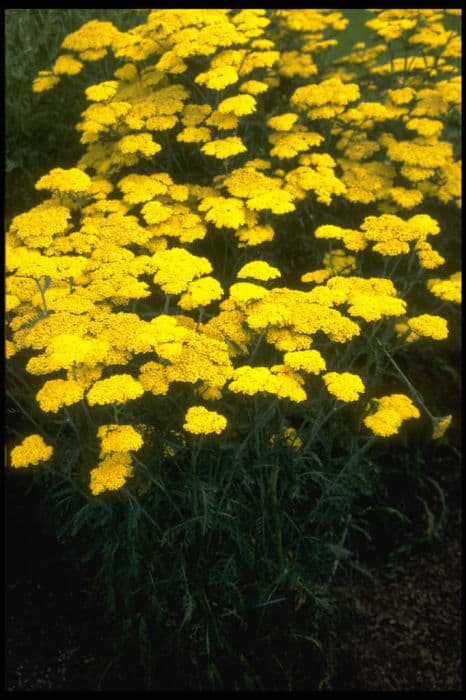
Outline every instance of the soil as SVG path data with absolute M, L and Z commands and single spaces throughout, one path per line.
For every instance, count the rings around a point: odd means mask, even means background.
M 393 582 L 378 577 L 372 582 L 362 581 L 354 588 L 356 613 L 352 634 L 347 634 L 339 649 L 340 675 L 337 684 L 343 690 L 408 691 L 461 691 L 461 554 L 460 539 L 456 536 L 409 556 L 404 563 L 404 573 Z
M 29 485 L 28 475 L 9 471 L 5 477 L 6 513 L 6 538 L 5 542 L 6 570 L 5 691 L 87 690 L 110 689 L 101 680 L 108 670 L 110 642 L 103 612 L 96 601 L 91 601 L 86 582 L 71 569 L 62 548 L 41 516 L 37 494 L 26 492 Z M 347 632 L 339 637 L 335 652 L 335 675 L 332 681 L 332 690 L 461 690 L 460 578 L 461 546 L 458 526 L 443 540 L 419 547 L 400 563 L 400 572 L 394 581 L 376 573 L 373 580 L 362 579 L 354 582 L 355 616 Z M 140 689 L 138 680 L 128 667 L 115 689 Z M 287 689 L 298 689 L 299 683 L 290 682 Z

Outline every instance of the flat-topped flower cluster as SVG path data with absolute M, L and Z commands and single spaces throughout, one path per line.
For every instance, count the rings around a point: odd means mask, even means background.
M 169 430 L 139 425 L 139 407 L 155 400 L 173 417 L 169 429 L 213 440 L 240 440 L 234 413 L 261 395 L 280 402 L 285 428 L 288 417 L 307 416 L 316 402 L 349 404 L 360 417 L 361 431 L 384 438 L 397 434 L 405 420 L 419 418 L 422 408 L 408 389 L 384 391 L 384 377 L 355 359 L 377 336 L 388 349 L 446 340 L 449 333 L 447 320 L 436 312 L 436 305 L 461 303 L 461 277 L 456 260 L 447 260 L 440 220 L 434 213 L 443 207 L 460 207 L 461 162 L 453 127 L 461 106 L 460 34 L 446 28 L 456 10 L 376 10 L 367 25 L 376 35 L 373 45 L 356 44 L 347 56 L 325 63 L 321 59 L 348 25 L 341 12 L 330 10 L 152 10 L 138 27 L 122 33 L 110 22 L 91 21 L 65 38 L 60 57 L 34 80 L 33 90 L 40 93 L 81 72 L 86 65 L 111 54 L 120 63 L 111 76 L 85 89 L 88 104 L 76 126 L 85 150 L 75 168 L 54 168 L 35 183 L 48 199 L 13 219 L 6 240 L 7 358 L 24 358 L 26 374 L 44 378 L 35 398 L 47 421 L 50 414 L 87 416 L 85 440 L 95 444 L 96 463 L 88 465 L 88 485 L 94 495 L 121 488 L 135 471 L 134 453 L 144 445 L 163 443 Z M 11 452 L 12 466 L 22 467 L 50 459 L 53 448 L 33 434 Z M 434 438 L 440 437 L 450 422 L 434 420 Z M 293 444 L 299 451 L 302 435 Z

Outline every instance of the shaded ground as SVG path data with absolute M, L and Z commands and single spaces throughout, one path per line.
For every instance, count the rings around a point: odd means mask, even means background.
M 6 569 L 5 690 L 10 691 L 33 690 L 96 690 L 109 658 L 109 642 L 102 610 L 97 606 L 89 607 L 85 583 L 72 572 L 52 534 L 41 523 L 36 498 L 25 495 L 26 475 L 11 473 L 6 477 Z M 460 627 L 460 543 L 458 534 L 453 532 L 444 542 L 419 549 L 402 562 L 403 573 L 391 581 L 378 577 L 374 582 L 360 581 L 354 584 L 356 607 L 353 628 L 337 643 L 333 689 L 386 690 L 444 690 L 457 691 L 461 690 Z M 125 670 L 125 689 L 137 689 L 138 682 L 129 668 Z
M 346 654 L 347 669 L 338 682 L 341 689 L 356 689 L 382 691 L 461 691 L 461 545 L 458 537 L 450 537 L 446 541 L 412 555 L 404 563 L 404 573 L 393 582 L 378 578 L 373 582 L 360 582 L 355 586 L 356 608 L 355 623 L 351 634 L 344 640 L 340 653 L 342 660 Z

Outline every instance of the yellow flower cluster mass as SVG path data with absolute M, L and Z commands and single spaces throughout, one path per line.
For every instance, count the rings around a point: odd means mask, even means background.
M 420 413 L 409 397 L 402 394 L 393 394 L 375 399 L 376 411 L 364 419 L 364 424 L 376 435 L 384 437 L 388 437 L 398 433 L 399 429 L 404 421 L 410 418 L 420 418 Z
M 139 432 L 134 429 L 132 425 L 109 424 L 100 426 L 97 433 L 101 443 L 101 456 L 103 457 L 110 453 L 136 451 L 142 447 L 143 443 L 143 439 Z
M 447 340 L 450 321 L 437 314 L 436 306 L 461 303 L 461 274 L 448 258 L 451 231 L 440 215 L 461 207 L 461 163 L 455 131 L 461 109 L 460 38 L 451 11 L 406 9 L 374 10 L 366 24 L 375 41 L 356 44 L 346 55 L 334 60 L 327 54 L 349 23 L 340 11 L 323 9 L 236 9 L 150 10 L 136 28 L 122 32 L 111 23 L 93 20 L 67 36 L 53 65 L 34 79 L 33 92 L 46 91 L 80 73 L 84 65 L 112 54 L 119 67 L 85 89 L 86 106 L 76 127 L 84 153 L 73 168 L 53 168 L 38 180 L 35 188 L 49 198 L 13 218 L 6 236 L 7 358 L 25 359 L 25 372 L 45 379 L 34 398 L 43 413 L 85 412 L 96 425 L 101 448 L 99 465 L 90 471 L 90 491 L 95 495 L 121 488 L 136 468 L 133 453 L 142 448 L 143 436 L 129 418 L 138 407 L 182 402 L 184 421 L 173 427 L 195 435 L 222 434 L 227 424 L 222 412 L 260 395 L 280 404 L 283 413 L 305 411 L 319 400 L 345 402 L 357 413 L 360 397 L 384 378 L 369 376 L 351 360 L 365 355 L 378 332 L 410 350 L 414 341 Z M 396 435 L 403 421 L 420 413 L 407 396 L 393 394 L 375 399 L 376 410 L 364 418 L 364 425 L 378 436 Z M 12 450 L 12 466 L 25 466 L 49 459 L 53 451 L 37 434 Z M 290 426 L 275 439 L 297 447 L 303 443 Z M 447 429 L 449 415 L 433 426 L 435 440 Z M 164 439 L 156 424 L 152 438 L 144 429 L 144 441 Z M 220 410 L 192 406 L 194 396 Z M 450 275 L 427 276 L 444 265 Z M 426 294 L 412 295 L 413 283 Z
M 98 495 L 105 491 L 113 491 L 122 488 L 125 484 L 128 478 L 132 475 L 133 471 L 131 456 L 125 452 L 115 452 L 106 456 L 100 461 L 98 466 L 91 470 L 89 487 L 93 495 Z
M 39 435 L 30 435 L 23 440 L 22 443 L 13 448 L 11 452 L 11 465 L 15 468 L 20 468 L 35 465 L 40 462 L 49 460 L 53 452 L 53 448 L 45 443 L 44 439 Z
M 219 434 L 226 428 L 227 422 L 226 418 L 214 411 L 210 411 L 201 406 L 193 406 L 188 409 L 185 418 L 185 422 L 183 427 L 188 433 L 206 435 L 213 433 Z

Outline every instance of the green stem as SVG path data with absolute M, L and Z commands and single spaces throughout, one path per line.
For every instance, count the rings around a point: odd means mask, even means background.
M 93 421 L 88 408 L 86 400 L 84 398 L 82 399 L 81 400 L 81 404 L 83 408 L 84 414 L 88 423 L 90 428 L 94 428 L 95 426 L 94 421 Z
M 131 452 L 132 459 L 138 464 L 144 468 L 150 481 L 162 491 L 171 505 L 177 513 L 182 520 L 183 517 L 182 512 L 173 500 L 163 484 L 153 476 L 148 466 L 138 458 Z
M 65 405 L 64 408 L 64 412 L 68 420 L 68 422 L 71 426 L 76 435 L 78 441 L 78 445 L 81 445 L 82 441 L 82 437 L 79 432 L 75 423 L 72 418 L 70 413 L 67 407 Z
M 348 531 L 352 516 L 350 512 L 347 517 L 345 523 L 345 527 L 339 543 L 340 551 L 343 547 L 348 533 Z M 338 554 L 334 561 L 328 581 L 328 584 L 330 584 L 336 573 L 338 566 L 340 560 L 339 559 Z
M 253 350 L 250 355 L 248 361 L 248 363 L 250 366 L 257 353 L 264 337 L 267 329 L 263 329 L 260 334 L 258 338 L 257 342 Z
M 335 403 L 332 409 L 319 421 L 318 418 L 315 420 L 309 437 L 306 442 L 301 449 L 308 449 L 314 440 L 316 436 L 325 423 L 339 410 L 343 407 L 344 404 L 336 405 L 336 399 Z M 302 433 L 305 426 L 311 422 L 311 417 L 307 417 L 301 425 L 298 430 L 296 436 L 300 437 Z
M 170 294 L 166 294 L 165 297 L 165 299 L 163 311 L 162 313 L 164 314 L 168 314 L 169 310 L 170 302 L 172 295 Z
M 38 279 L 34 277 L 33 278 L 37 285 L 39 289 L 41 296 L 44 309 L 44 314 L 46 315 L 50 314 L 46 303 L 45 294 L 41 284 L 40 285 L 39 279 Z M 50 281 L 50 278 L 45 278 L 47 282 L 47 279 Z M 47 288 L 46 286 L 45 289 Z
M 44 471 L 51 473 L 63 481 L 67 481 L 71 483 L 75 490 L 83 496 L 86 500 L 94 505 L 96 504 L 105 505 L 98 499 L 92 497 L 87 493 L 81 489 L 71 477 L 64 474 L 50 467 L 44 467 Z
M 414 399 L 418 401 L 421 406 L 432 420 L 434 420 L 434 416 L 432 414 L 426 406 L 421 395 L 413 385 L 409 379 L 404 373 L 392 357 L 388 352 L 380 340 L 376 339 L 376 341 L 382 349 L 384 353 L 395 368 L 410 390 L 412 395 Z
M 257 425 L 261 422 L 264 425 L 277 406 L 279 400 L 277 398 L 272 404 L 257 421 L 252 427 L 248 434 L 240 445 L 234 456 L 233 463 L 231 467 L 228 480 L 223 492 L 219 507 L 219 511 L 221 511 L 222 507 L 226 500 L 227 495 L 230 489 L 235 473 L 235 468 L 239 460 L 251 437 L 257 430 L 261 426 Z
M 320 507 L 327 497 L 329 496 L 345 473 L 377 440 L 377 436 L 372 436 L 367 441 L 360 449 L 355 452 L 353 452 L 338 474 L 335 479 L 324 491 L 320 496 L 312 512 L 311 517 L 312 520 L 319 521 L 316 517 Z
M 194 477 L 193 484 L 193 511 L 195 517 L 198 513 L 198 492 L 199 490 L 197 464 L 199 455 L 201 451 L 205 436 L 201 435 L 195 446 L 193 446 L 191 453 L 191 465 L 193 472 Z
M 160 527 L 153 519 L 141 504 L 137 500 L 131 493 L 127 488 L 123 487 L 121 490 L 125 492 L 130 502 L 132 502 L 140 511 L 152 524 L 160 535 L 162 531 Z
M 283 544 L 282 531 L 278 507 L 277 488 L 277 484 L 279 472 L 279 468 L 276 464 L 272 469 L 270 476 L 270 489 L 272 508 L 272 515 L 274 523 L 275 535 L 278 557 L 281 571 L 284 567 Z
M 11 392 L 7 390 L 7 397 L 11 398 L 18 407 L 23 415 L 35 426 L 42 432 L 46 435 L 48 434 L 43 430 L 43 428 L 31 415 L 19 402 Z
M 114 422 L 119 425 L 119 421 L 118 408 L 116 404 L 112 404 L 113 411 L 114 415 Z

